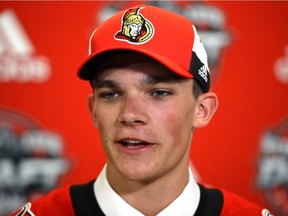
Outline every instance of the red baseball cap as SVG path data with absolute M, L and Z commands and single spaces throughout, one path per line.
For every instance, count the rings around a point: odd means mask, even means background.
M 122 11 L 121 11 L 104 22 L 92 33 L 89 43 L 89 56 L 80 67 L 78 71 L 78 77 L 84 80 L 91 80 L 98 64 L 104 59 L 116 52 L 128 51 L 132 51 L 144 54 L 156 60 L 177 74 L 187 78 L 193 78 L 198 81 L 204 92 L 208 92 L 210 85 L 210 74 L 207 61 L 207 55 L 204 47 L 192 22 L 188 19 L 178 14 L 157 7 L 146 5 L 141 5 Z

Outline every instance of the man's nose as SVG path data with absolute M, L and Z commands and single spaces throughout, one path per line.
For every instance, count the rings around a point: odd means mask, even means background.
M 121 110 L 119 116 L 119 121 L 122 125 L 129 126 L 133 126 L 131 127 L 137 126 L 144 125 L 148 123 L 148 119 L 147 106 L 145 103 L 145 99 L 142 99 L 138 97 L 134 97 L 128 96 L 123 100 L 121 107 Z

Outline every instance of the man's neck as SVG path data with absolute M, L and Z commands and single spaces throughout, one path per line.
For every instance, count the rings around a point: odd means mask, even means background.
M 173 169 L 164 175 L 158 178 L 144 181 L 136 181 L 123 178 L 119 177 L 115 178 L 107 178 L 111 186 L 125 201 L 145 215 L 156 215 L 164 209 L 180 195 L 183 191 L 189 180 L 189 173 L 188 166 L 186 167 L 181 168 Z

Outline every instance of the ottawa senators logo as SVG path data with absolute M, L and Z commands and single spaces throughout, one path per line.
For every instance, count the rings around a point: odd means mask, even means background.
M 151 39 L 153 37 L 154 33 L 154 28 L 152 24 L 149 20 L 145 19 L 143 15 L 138 12 L 143 8 L 141 7 L 139 8 L 135 8 L 127 10 L 124 14 L 122 18 L 122 27 L 120 31 L 115 34 L 115 39 L 124 41 L 135 44 L 140 44 L 145 43 Z

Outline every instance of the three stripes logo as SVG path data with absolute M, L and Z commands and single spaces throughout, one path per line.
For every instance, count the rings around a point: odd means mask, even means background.
M 35 48 L 30 40 L 28 36 L 13 10 L 7 8 L 7 10 L 0 12 L 0 83 L 14 82 L 23 83 L 31 82 L 36 83 L 41 83 L 47 81 L 50 77 L 51 72 L 49 60 L 47 57 L 35 54 Z

